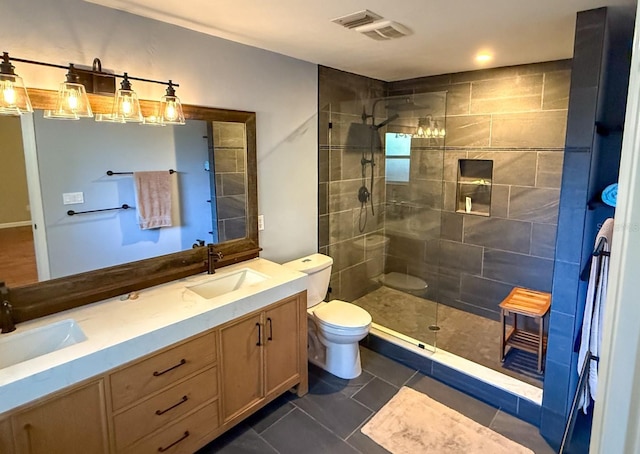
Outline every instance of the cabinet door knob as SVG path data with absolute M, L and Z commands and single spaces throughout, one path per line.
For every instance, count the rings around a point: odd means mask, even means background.
M 262 335 L 261 332 L 261 325 L 260 323 L 256 323 L 256 325 L 258 328 L 258 340 L 256 344 L 257 346 L 261 346 L 262 345 L 261 342 Z
M 267 339 L 267 340 L 272 341 L 273 339 L 273 331 L 272 320 L 270 317 L 266 319 L 269 325 L 269 335 Z

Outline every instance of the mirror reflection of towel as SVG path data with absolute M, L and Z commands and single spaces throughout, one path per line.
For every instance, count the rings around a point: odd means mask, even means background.
M 152 229 L 162 227 L 169 227 L 172 225 L 171 214 L 171 174 L 167 171 L 146 171 L 142 172 L 134 172 L 134 182 L 136 190 L 136 204 L 139 224 L 141 229 Z

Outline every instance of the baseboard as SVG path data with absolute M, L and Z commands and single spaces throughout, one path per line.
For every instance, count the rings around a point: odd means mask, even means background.
M 0 229 L 14 228 L 19 227 L 31 226 L 32 225 L 32 221 L 28 220 L 26 221 L 22 221 L 6 223 L 0 223 Z

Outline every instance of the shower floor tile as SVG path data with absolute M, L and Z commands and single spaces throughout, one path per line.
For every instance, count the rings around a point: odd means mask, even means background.
M 543 376 L 538 374 L 535 355 L 517 350 L 509 350 L 504 364 L 500 360 L 500 336 L 501 324 L 496 321 L 383 286 L 352 302 L 367 310 L 372 316 L 373 322 L 435 347 L 477 363 L 535 386 L 542 387 Z M 436 332 L 429 330 L 430 325 L 437 325 L 440 329 Z

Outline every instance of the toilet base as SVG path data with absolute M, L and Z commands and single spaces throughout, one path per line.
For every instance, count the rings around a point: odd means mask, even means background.
M 323 355 L 313 356 L 309 355 L 308 360 L 309 362 L 339 378 L 346 379 L 351 379 L 356 378 L 361 375 L 362 371 L 360 359 L 359 349 L 357 349 L 357 356 L 351 363 L 349 367 L 347 367 L 343 364 L 333 364 L 329 366 L 326 361 L 320 361 L 325 358 Z
M 352 344 L 334 344 L 326 349 L 326 366 L 324 369 L 337 377 L 345 379 L 352 379 L 357 377 L 362 373 L 360 355 L 359 345 L 357 342 Z
M 359 346 L 359 342 L 355 342 L 343 344 L 330 343 L 324 339 L 321 341 L 315 330 L 315 324 L 310 320 L 310 327 L 308 338 L 308 361 L 326 371 L 340 378 L 347 379 L 352 379 L 357 377 L 362 373 Z M 329 347 L 325 346 L 329 344 Z

